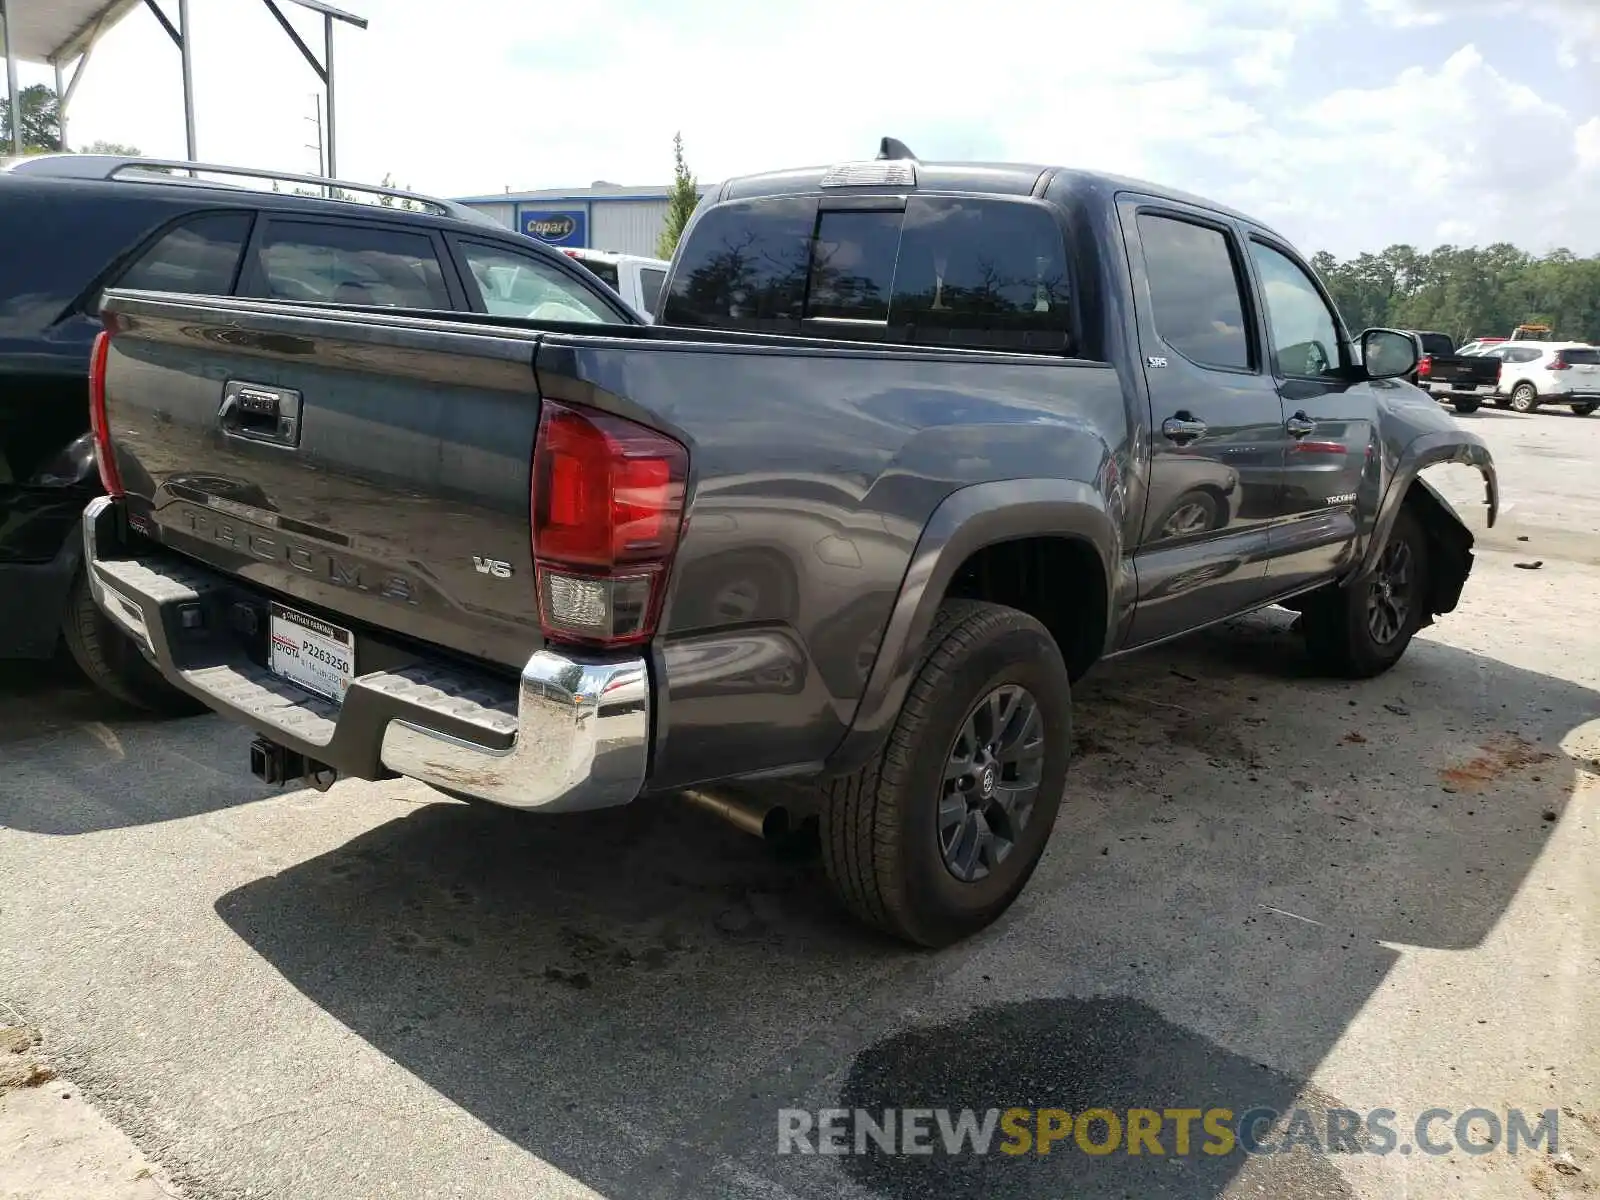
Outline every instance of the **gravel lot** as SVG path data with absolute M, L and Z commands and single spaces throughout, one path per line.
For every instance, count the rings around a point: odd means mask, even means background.
M 211 717 L 163 725 L 131 719 L 64 675 L 12 669 L 0 677 L 0 1020 L 33 1027 L 58 1081 L 0 1096 L 0 1195 L 338 1198 L 1103 1196 L 1454 1197 L 1582 1196 L 1600 1193 L 1600 603 L 1600 419 L 1485 411 L 1459 419 L 1488 438 L 1500 463 L 1507 518 L 1483 543 L 1461 610 L 1426 632 L 1390 676 L 1354 687 L 1308 677 L 1287 613 L 1266 613 L 1095 673 L 1079 687 L 1078 757 L 1052 849 L 1018 907 L 990 933 L 940 955 L 909 952 L 862 932 L 834 911 L 811 863 L 781 862 L 753 840 L 673 802 L 587 817 L 539 820 L 460 806 L 413 784 L 341 783 L 327 794 L 266 790 L 247 774 L 245 734 Z M 776 1154 L 779 1108 L 844 1106 L 1393 1108 L 1406 1120 L 1428 1108 L 1561 1109 L 1560 1154 L 1172 1156 L 800 1157 Z M 1475 472 L 1450 470 L 1442 485 L 1481 530 Z M 73 1142 L 41 1099 L 82 1115 Z

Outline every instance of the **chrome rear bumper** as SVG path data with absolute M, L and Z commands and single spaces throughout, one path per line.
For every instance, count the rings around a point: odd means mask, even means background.
M 642 791 L 647 770 L 651 696 L 646 662 L 641 656 L 600 657 L 542 648 L 531 656 L 516 683 L 460 667 L 451 660 L 419 658 L 355 677 L 341 705 L 312 694 L 273 674 L 227 633 L 227 612 L 241 602 L 265 603 L 265 597 L 234 577 L 214 572 L 163 550 L 123 555 L 115 500 L 98 496 L 83 513 L 84 551 L 91 591 L 99 608 L 138 644 L 167 681 L 224 715 L 338 773 L 360 778 L 411 777 L 448 792 L 516 808 L 570 811 L 625 805 Z

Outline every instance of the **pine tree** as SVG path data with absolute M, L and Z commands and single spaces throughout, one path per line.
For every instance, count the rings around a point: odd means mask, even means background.
M 674 178 L 669 194 L 669 204 L 664 226 L 657 243 L 657 258 L 670 259 L 673 255 L 683 231 L 699 202 L 699 193 L 696 179 L 690 172 L 684 158 L 681 132 L 674 135 Z

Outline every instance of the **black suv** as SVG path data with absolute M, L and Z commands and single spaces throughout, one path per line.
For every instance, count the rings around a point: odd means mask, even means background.
M 82 579 L 80 518 L 86 503 L 101 491 L 89 425 L 88 376 L 101 292 L 112 286 L 186 293 L 274 298 L 305 303 L 469 312 L 564 321 L 644 323 L 618 296 L 575 261 L 453 202 L 363 185 L 235 168 L 94 155 L 49 155 L 0 161 L 0 658 L 51 658 L 62 642 L 93 682 L 122 700 L 159 713 L 199 710 L 166 684 L 95 606 Z M 257 187 L 216 181 L 216 174 L 251 180 Z

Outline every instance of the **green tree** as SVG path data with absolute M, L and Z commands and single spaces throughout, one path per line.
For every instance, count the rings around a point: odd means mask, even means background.
M 127 157 L 144 157 L 143 152 L 138 147 L 128 144 L 102 140 L 96 140 L 79 149 L 79 153 L 115 155 Z
M 1505 336 L 1517 325 L 1530 322 L 1549 323 L 1559 338 L 1593 342 L 1600 340 L 1600 256 L 1581 258 L 1562 248 L 1538 258 L 1506 242 L 1483 247 L 1440 246 L 1427 253 L 1405 245 L 1391 246 L 1379 254 L 1364 253 L 1342 262 L 1326 251 L 1313 255 L 1312 266 L 1322 278 L 1351 331 L 1377 325 L 1442 331 L 1459 342 L 1482 335 Z
M 699 203 L 700 198 L 697 182 L 686 164 L 681 133 L 675 133 L 673 141 L 674 153 L 674 178 L 669 192 L 668 207 L 664 226 L 658 238 L 657 257 L 668 260 L 673 256 L 684 229 Z
M 23 89 L 18 93 L 17 100 L 23 152 L 28 153 L 58 152 L 62 150 L 59 104 L 55 91 L 46 85 L 38 84 Z M 12 153 L 12 113 L 9 99 L 0 98 L 0 153 Z

